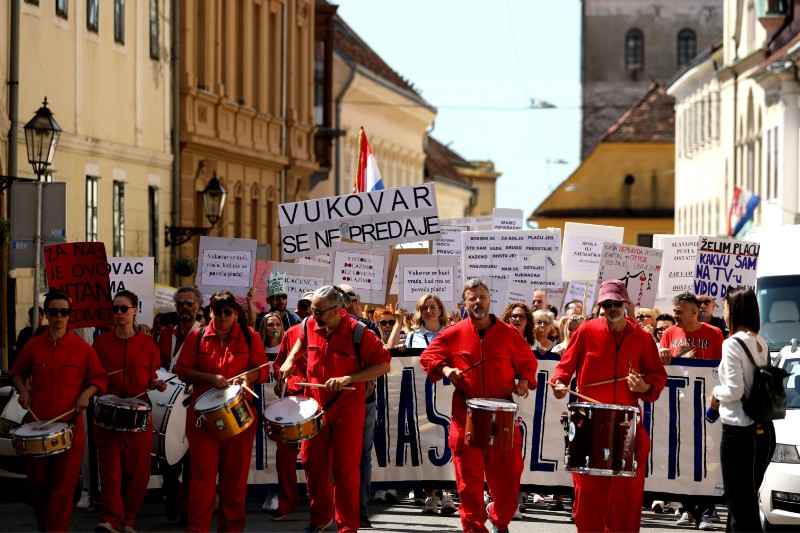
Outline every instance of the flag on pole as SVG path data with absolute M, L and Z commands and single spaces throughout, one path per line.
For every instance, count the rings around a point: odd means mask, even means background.
M 358 167 L 356 176 L 353 185 L 353 193 L 368 192 L 385 188 L 375 158 L 370 149 L 363 125 L 359 133 L 359 146 Z
M 736 236 L 753 217 L 754 213 L 760 202 L 760 197 L 750 191 L 735 187 L 733 193 L 733 197 L 728 216 L 727 232 L 729 237 Z

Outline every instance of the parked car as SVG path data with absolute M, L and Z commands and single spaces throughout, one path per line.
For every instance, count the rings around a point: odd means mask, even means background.
M 791 526 L 793 530 L 800 530 L 800 352 L 795 341 L 781 350 L 778 364 L 792 374 L 786 379 L 787 401 L 787 414 L 785 419 L 774 422 L 777 446 L 766 472 L 759 494 L 761 523 L 764 531 L 772 531 L 778 526 Z

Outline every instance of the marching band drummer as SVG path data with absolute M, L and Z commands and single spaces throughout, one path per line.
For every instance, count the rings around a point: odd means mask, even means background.
M 459 511 L 463 532 L 486 532 L 485 523 L 488 514 L 495 532 L 508 530 L 508 525 L 518 508 L 518 495 L 523 464 L 521 439 L 509 450 L 485 450 L 464 443 L 467 414 L 467 398 L 511 398 L 512 392 L 522 397 L 527 397 L 530 385 L 534 389 L 538 363 L 525 339 L 510 325 L 503 322 L 489 312 L 490 292 L 482 280 L 476 278 L 467 281 L 461 295 L 469 318 L 441 331 L 420 356 L 420 364 L 434 382 L 446 377 L 452 382 L 459 394 L 453 394 L 449 444 L 452 453 L 460 503 Z M 486 479 L 493 502 L 484 508 L 483 496 L 484 478 Z M 487 362 L 467 372 L 461 371 L 481 361 Z M 515 384 L 515 374 L 519 379 Z
M 566 385 L 577 371 L 577 390 L 602 403 L 637 407 L 640 400 L 652 402 L 657 400 L 666 383 L 667 375 L 651 336 L 637 325 L 634 319 L 625 317 L 626 306 L 630 301 L 624 282 L 616 279 L 602 282 L 598 298 L 599 305 L 604 311 L 604 316 L 584 323 L 570 338 L 570 342 L 555 371 L 553 382 L 557 385 L 553 391 L 556 398 L 563 398 L 568 392 Z M 614 531 L 619 532 L 639 531 L 641 523 L 641 505 L 644 487 L 645 462 L 650 449 L 650 439 L 640 418 L 637 427 L 635 456 L 638 466 L 635 477 L 602 476 L 572 473 L 575 495 L 573 506 L 574 521 L 578 532 Z M 591 383 L 619 378 L 614 382 L 592 386 Z
M 190 332 L 187 336 L 174 369 L 180 380 L 194 385 L 194 403 L 200 395 L 212 388 L 223 389 L 229 386 L 229 378 L 245 373 L 230 382 L 250 387 L 265 382 L 269 371 L 265 368 L 246 372 L 268 363 L 257 332 L 246 325 L 244 314 L 232 293 L 223 290 L 213 295 L 210 301 L 212 318 L 208 326 Z M 187 531 L 209 531 L 215 504 L 217 477 L 219 473 L 219 500 L 218 531 L 243 531 L 245 524 L 245 505 L 247 482 L 257 424 L 252 424 L 242 432 L 223 440 L 216 440 L 208 434 L 205 427 L 198 427 L 194 404 L 186 412 L 186 432 L 191 451 L 191 473 Z
M 94 439 L 97 446 L 102 508 L 96 531 L 113 531 L 132 532 L 134 523 L 144 500 L 149 482 L 153 433 L 152 419 L 149 419 L 146 431 L 121 431 L 94 425 Z M 162 391 L 166 390 L 166 382 L 157 379 L 156 372 L 160 365 L 160 353 L 151 336 L 139 333 L 135 323 L 139 300 L 136 294 L 127 290 L 121 290 L 114 296 L 112 310 L 115 329 L 98 337 L 93 344 L 103 368 L 109 373 L 106 393 L 125 398 L 134 397 L 152 388 Z
M 19 404 L 33 416 L 44 422 L 58 416 L 72 408 L 79 413 L 88 407 L 91 397 L 105 390 L 107 378 L 94 350 L 90 345 L 67 329 L 72 303 L 68 295 L 59 291 L 50 291 L 45 298 L 44 308 L 49 320 L 46 333 L 34 337 L 25 345 L 11 370 L 12 379 L 19 395 Z M 27 483 L 39 531 L 68 531 L 73 505 L 73 496 L 77 482 L 84 451 L 84 435 L 83 417 L 79 415 L 71 418 L 74 424 L 72 447 L 63 453 L 45 457 L 29 457 L 27 461 Z M 29 377 L 31 390 L 24 383 Z

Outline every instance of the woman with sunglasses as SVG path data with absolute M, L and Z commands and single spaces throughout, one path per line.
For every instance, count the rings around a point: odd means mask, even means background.
M 639 308 L 639 309 L 635 316 L 639 326 L 655 338 L 655 331 L 654 333 L 656 318 L 660 314 L 657 308 L 649 309 L 651 308 Z
M 30 339 L 24 346 L 11 370 L 12 379 L 19 396 L 18 401 L 22 408 L 30 410 L 24 422 L 32 422 L 37 419 L 43 422 L 55 418 L 72 409 L 76 412 L 67 421 L 73 424 L 73 446 L 65 452 L 44 457 L 27 457 L 27 484 L 39 531 L 68 531 L 73 505 L 73 493 L 77 483 L 84 451 L 85 432 L 81 412 L 86 409 L 92 396 L 102 393 L 107 383 L 107 378 L 94 349 L 86 342 L 67 329 L 71 310 L 71 301 L 68 295 L 59 291 L 50 291 L 45 298 L 44 309 L 49 319 L 46 332 Z M 27 383 L 30 378 L 30 389 Z
M 93 429 L 95 443 L 97 447 L 102 506 L 96 531 L 133 531 L 134 522 L 143 502 L 150 476 L 152 441 L 152 419 L 145 431 L 120 431 L 95 425 Z M 111 309 L 114 325 L 112 331 L 99 336 L 95 341 L 94 346 L 103 367 L 109 374 L 106 392 L 123 398 L 134 398 L 150 389 L 166 390 L 166 382 L 157 379 L 156 371 L 161 364 L 159 350 L 152 338 L 138 331 L 135 321 L 139 301 L 137 295 L 130 291 L 122 290 L 115 295 Z
M 198 416 L 194 409 L 196 399 L 211 388 L 224 389 L 233 384 L 252 387 L 267 380 L 268 372 L 267 368 L 254 369 L 268 363 L 260 338 L 255 330 L 247 326 L 243 310 L 229 291 L 222 291 L 213 295 L 210 301 L 212 316 L 209 326 L 189 332 L 174 370 L 181 380 L 194 386 L 193 402 L 186 413 L 186 433 L 191 449 L 191 475 L 187 531 L 209 531 L 215 506 L 217 479 L 221 488 L 219 498 L 218 531 L 243 531 L 245 524 L 245 504 L 248 474 L 257 424 L 252 424 L 243 432 L 223 440 L 215 440 L 204 427 L 197 427 Z

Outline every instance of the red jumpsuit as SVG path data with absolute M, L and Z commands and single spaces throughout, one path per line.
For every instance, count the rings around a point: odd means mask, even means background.
M 457 392 L 453 394 L 449 439 L 448 443 L 453 453 L 453 460 L 460 502 L 459 511 L 463 532 L 485 532 L 486 512 L 483 499 L 484 477 L 494 502 L 490 518 L 499 530 L 506 530 L 518 506 L 518 495 L 523 464 L 521 442 L 510 450 L 485 452 L 464 442 L 467 411 L 466 399 L 481 398 L 494 398 L 509 399 L 516 385 L 515 377 L 528 380 L 530 389 L 535 388 L 538 364 L 529 346 L 516 329 L 491 315 L 491 324 L 486 329 L 482 340 L 477 329 L 469 318 L 441 331 L 420 356 L 420 364 L 433 382 L 443 379 L 442 369 L 446 366 L 463 370 L 484 358 L 487 362 L 464 374 L 455 386 Z
M 315 437 L 302 443 L 302 459 L 311 505 L 311 523 L 318 525 L 327 524 L 333 517 L 335 512 L 338 531 L 357 531 L 360 524 L 359 498 L 360 490 L 360 465 L 365 413 L 365 383 L 353 383 L 354 391 L 345 390 L 328 410 L 326 424 Z M 325 328 L 319 328 L 314 318 L 307 319 L 307 378 L 310 383 L 326 383 L 328 379 L 354 374 L 365 368 L 390 361 L 390 355 L 376 335 L 363 334 L 360 346 L 360 358 L 356 357 L 352 341 L 353 329 L 357 321 L 340 309 L 341 322 L 329 338 Z M 322 388 L 308 387 L 305 395 L 314 398 L 322 407 L 337 394 Z M 331 482 L 331 470 L 333 474 L 333 486 Z
M 297 476 L 296 461 L 301 449 L 298 444 L 284 443 L 277 441 L 276 466 L 279 488 L 278 496 L 279 498 L 278 513 L 286 514 L 299 507 L 300 499 L 297 483 Z M 273 371 L 277 374 L 297 340 L 303 336 L 302 324 L 297 324 L 286 331 L 280 345 L 279 353 L 273 364 Z M 306 375 L 306 358 L 300 357 L 296 362 L 296 373 L 287 380 L 286 389 L 289 395 L 301 394 L 304 388 L 294 384 L 303 381 Z
M 212 387 L 206 384 L 195 384 L 192 405 L 187 409 L 186 432 L 191 452 L 191 466 L 190 495 L 187 531 L 209 531 L 215 504 L 217 477 L 219 473 L 219 485 L 224 488 L 219 491 L 218 531 L 243 531 L 245 523 L 245 505 L 247 484 L 253 445 L 257 424 L 253 423 L 243 432 L 224 440 L 216 440 L 208 434 L 206 428 L 197 426 L 197 415 L 194 410 L 194 401 Z M 213 322 L 204 329 L 204 333 L 198 344 L 199 329 L 191 331 L 187 336 L 174 369 L 180 380 L 186 381 L 186 372 L 193 369 L 230 378 L 268 362 L 257 332 L 248 327 L 252 344 L 249 351 L 241 327 L 235 322 L 226 340 L 223 344 L 214 330 Z M 269 371 L 262 367 L 256 383 L 265 382 Z
M 626 329 L 613 333 L 604 317 L 585 322 L 572 336 L 568 347 L 556 368 L 553 379 L 568 384 L 573 374 L 577 373 L 577 390 L 602 403 L 637 407 L 640 399 L 651 403 L 657 400 L 666 383 L 667 375 L 651 335 L 642 329 L 631 319 L 627 319 Z M 620 532 L 639 531 L 641 523 L 641 505 L 644 487 L 645 462 L 650 449 L 650 439 L 640 418 L 637 426 L 636 459 L 639 466 L 635 477 L 621 477 L 573 474 L 575 493 L 573 511 L 576 528 L 580 532 L 598 532 L 607 531 Z M 629 375 L 629 370 L 647 375 L 644 380 L 652 386 L 645 394 L 631 392 L 626 380 L 585 388 L 586 384 Z
M 133 526 L 146 494 L 150 473 L 153 428 L 151 418 L 146 431 L 138 432 L 113 430 L 95 425 L 94 436 L 98 457 L 102 506 L 99 520 L 110 523 L 117 531 L 126 526 Z M 94 346 L 104 370 L 110 373 L 122 369 L 126 371 L 108 376 L 107 394 L 130 398 L 148 390 L 149 386 L 157 379 L 156 371 L 160 365 L 159 351 L 152 337 L 139 333 L 128 339 L 119 338 L 113 331 L 97 337 Z M 140 399 L 148 400 L 146 395 Z
M 49 420 L 74 407 L 79 396 L 88 387 L 95 384 L 101 392 L 105 389 L 107 378 L 94 350 L 89 344 L 71 332 L 55 342 L 47 332 L 33 338 L 24 346 L 11 371 L 12 376 L 18 374 L 30 379 L 31 408 L 41 421 Z M 63 421 L 74 423 L 72 447 L 65 452 L 47 457 L 32 457 L 27 459 L 28 487 L 39 529 L 43 531 L 68 531 L 73 505 L 73 497 L 83 457 L 85 436 L 82 415 L 72 415 Z M 33 422 L 32 416 L 28 416 L 26 421 Z

